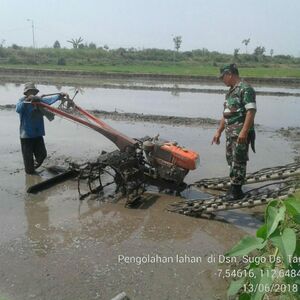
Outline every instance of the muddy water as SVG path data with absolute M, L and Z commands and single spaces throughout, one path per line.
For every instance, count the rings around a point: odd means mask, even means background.
M 76 101 L 78 104 L 88 109 L 95 109 L 108 111 L 129 112 L 148 114 L 154 114 L 191 117 L 197 117 L 219 119 L 221 115 L 224 98 L 223 94 L 188 93 L 178 93 L 174 92 L 116 89 L 94 88 L 81 88 L 82 93 L 77 96 Z M 258 112 L 256 118 L 256 123 L 269 127 L 278 128 L 290 126 L 300 126 L 299 118 L 300 106 L 299 98 L 294 96 L 265 96 L 259 95 L 257 98 Z M 22 93 L 23 86 L 11 84 L 0 85 L 0 105 L 11 104 L 15 104 Z M 39 88 L 43 94 L 52 93 L 57 91 L 55 86 L 40 85 Z M 65 86 L 58 88 L 73 95 L 75 88 Z M 276 91 L 275 87 L 261 87 L 258 89 Z M 290 91 L 291 89 L 287 88 L 277 88 L 278 91 Z
M 38 176 L 25 176 L 17 137 L 18 121 L 16 114 L 11 111 L 1 111 L 1 122 L 7 126 L 1 126 L 0 133 L 2 142 L 1 153 L 2 162 L 0 170 L 1 185 L 1 204 L 0 217 L 1 223 L 0 246 L 0 291 L 10 299 L 110 299 L 123 290 L 134 299 L 198 299 L 200 290 L 202 299 L 223 299 L 227 282 L 217 277 L 217 265 L 205 262 L 210 253 L 223 253 L 243 233 L 229 224 L 222 224 L 222 231 L 218 230 L 220 223 L 193 219 L 165 212 L 166 205 L 175 201 L 170 197 L 161 198 L 157 195 L 149 195 L 143 207 L 135 210 L 125 209 L 123 202 L 115 204 L 102 204 L 96 201 L 79 202 L 75 183 L 71 181 L 37 195 L 27 195 L 25 191 L 31 185 L 48 176 L 45 171 Z M 68 157 L 79 158 L 83 156 L 87 159 L 96 156 L 102 149 L 111 150 L 115 147 L 96 133 L 61 120 L 55 120 L 51 125 L 47 123 L 47 143 L 49 155 L 48 164 L 58 163 Z M 204 260 L 198 263 L 177 263 L 173 261 L 166 263 L 126 263 L 118 258 L 127 256 L 134 257 L 171 257 L 174 261 L 177 255 L 200 257 Z M 134 124 L 116 123 L 112 124 L 127 133 L 139 136 L 143 130 Z M 150 134 L 165 131 L 166 135 L 174 133 L 174 128 L 143 126 Z M 237 234 L 232 236 L 231 231 Z
M 19 119 L 15 111 L 3 110 L 0 114 L 1 165 L 0 170 L 0 296 L 4 295 L 8 299 L 110 299 L 123 290 L 133 299 L 225 299 L 227 283 L 224 279 L 217 276 L 218 263 L 207 263 L 207 258 L 212 254 L 222 254 L 250 229 L 254 230 L 257 226 L 256 221 L 247 214 L 232 213 L 229 217 L 236 221 L 230 223 L 201 219 L 195 219 L 167 212 L 165 209 L 169 203 L 176 201 L 173 197 L 149 194 L 143 206 L 137 209 L 124 209 L 124 202 L 109 204 L 91 200 L 79 202 L 75 182 L 69 181 L 36 195 L 27 195 L 26 188 L 52 175 L 42 168 L 39 175 L 25 176 L 18 138 Z M 198 178 L 227 175 L 227 168 L 224 159 L 224 140 L 220 146 L 211 146 L 210 142 L 216 128 L 210 127 L 202 128 L 112 121 L 105 120 L 113 127 L 132 137 L 153 136 L 160 132 L 161 137 L 174 139 L 180 144 L 198 151 L 201 156 L 201 163 L 198 169 L 188 175 L 187 181 L 192 182 Z M 52 123 L 46 122 L 48 158 L 44 165 L 64 165 L 66 159 L 85 160 L 96 157 L 103 150 L 112 151 L 116 146 L 97 133 L 67 121 L 56 118 Z M 172 100 L 177 108 L 176 113 L 184 115 L 187 111 L 185 105 L 179 106 L 178 97 L 166 93 L 154 92 L 150 94 L 143 92 L 100 89 L 86 89 L 85 94 L 77 99 L 83 107 L 100 109 L 94 99 L 101 99 L 101 105 L 105 104 L 105 109 L 121 106 L 128 111 L 142 110 L 142 105 L 138 103 L 139 99 L 144 99 L 144 108 L 162 114 L 153 104 L 157 101 L 166 114 Z M 284 164 L 292 161 L 294 154 L 291 144 L 277 135 L 273 129 L 259 128 L 257 143 L 257 155 L 251 154 L 250 171 L 270 166 Z M 7 85 L 5 90 L 1 90 L 1 103 L 14 103 L 21 90 L 14 90 L 12 85 Z M 122 258 L 127 257 L 144 257 L 169 258 L 168 262 L 125 263 Z M 191 257 L 201 257 L 203 261 L 196 263 L 176 263 L 176 255 Z M 42 92 L 53 92 L 54 88 L 45 86 Z M 128 106 L 117 100 L 121 97 L 127 101 Z M 193 106 L 197 104 L 196 99 L 190 99 Z

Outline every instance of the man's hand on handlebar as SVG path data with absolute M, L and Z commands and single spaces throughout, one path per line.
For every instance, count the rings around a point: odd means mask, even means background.
M 69 94 L 64 92 L 61 92 L 60 95 L 61 99 L 65 98 L 66 100 L 70 100 Z
M 33 95 L 30 95 L 26 97 L 26 101 L 33 102 L 39 102 L 41 99 L 41 97 Z

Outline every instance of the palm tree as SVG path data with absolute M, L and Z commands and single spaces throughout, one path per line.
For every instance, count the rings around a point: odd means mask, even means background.
M 83 39 L 80 37 L 76 39 L 73 39 L 66 41 L 70 43 L 71 43 L 74 49 L 80 48 L 79 47 L 82 43 Z
M 246 39 L 245 38 L 242 42 L 244 45 L 245 43 L 246 49 L 246 55 L 247 53 L 247 45 L 249 44 L 250 40 L 250 38 Z

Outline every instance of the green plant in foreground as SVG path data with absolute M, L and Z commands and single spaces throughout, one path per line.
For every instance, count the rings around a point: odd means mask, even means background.
M 239 257 L 239 263 L 242 264 L 238 272 L 232 273 L 236 280 L 232 281 L 228 289 L 227 294 L 230 299 L 249 300 L 272 299 L 300 299 L 300 241 L 299 237 L 300 233 L 300 198 L 291 197 L 284 201 L 280 200 L 275 200 L 269 203 L 265 211 L 265 223 L 256 231 L 256 237 L 252 236 L 246 236 L 239 241 L 232 249 L 225 254 L 228 257 Z M 249 256 L 250 252 L 253 255 Z

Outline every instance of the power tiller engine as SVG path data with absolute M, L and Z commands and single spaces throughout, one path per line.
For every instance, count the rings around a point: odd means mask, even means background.
M 142 147 L 145 153 L 145 156 L 147 161 L 153 169 L 153 175 L 158 178 L 159 177 L 176 183 L 180 185 L 189 171 L 196 169 L 199 159 L 199 155 L 195 152 L 181 147 L 175 142 L 171 142 L 160 140 L 157 138 L 150 139 L 150 138 L 143 142 Z

